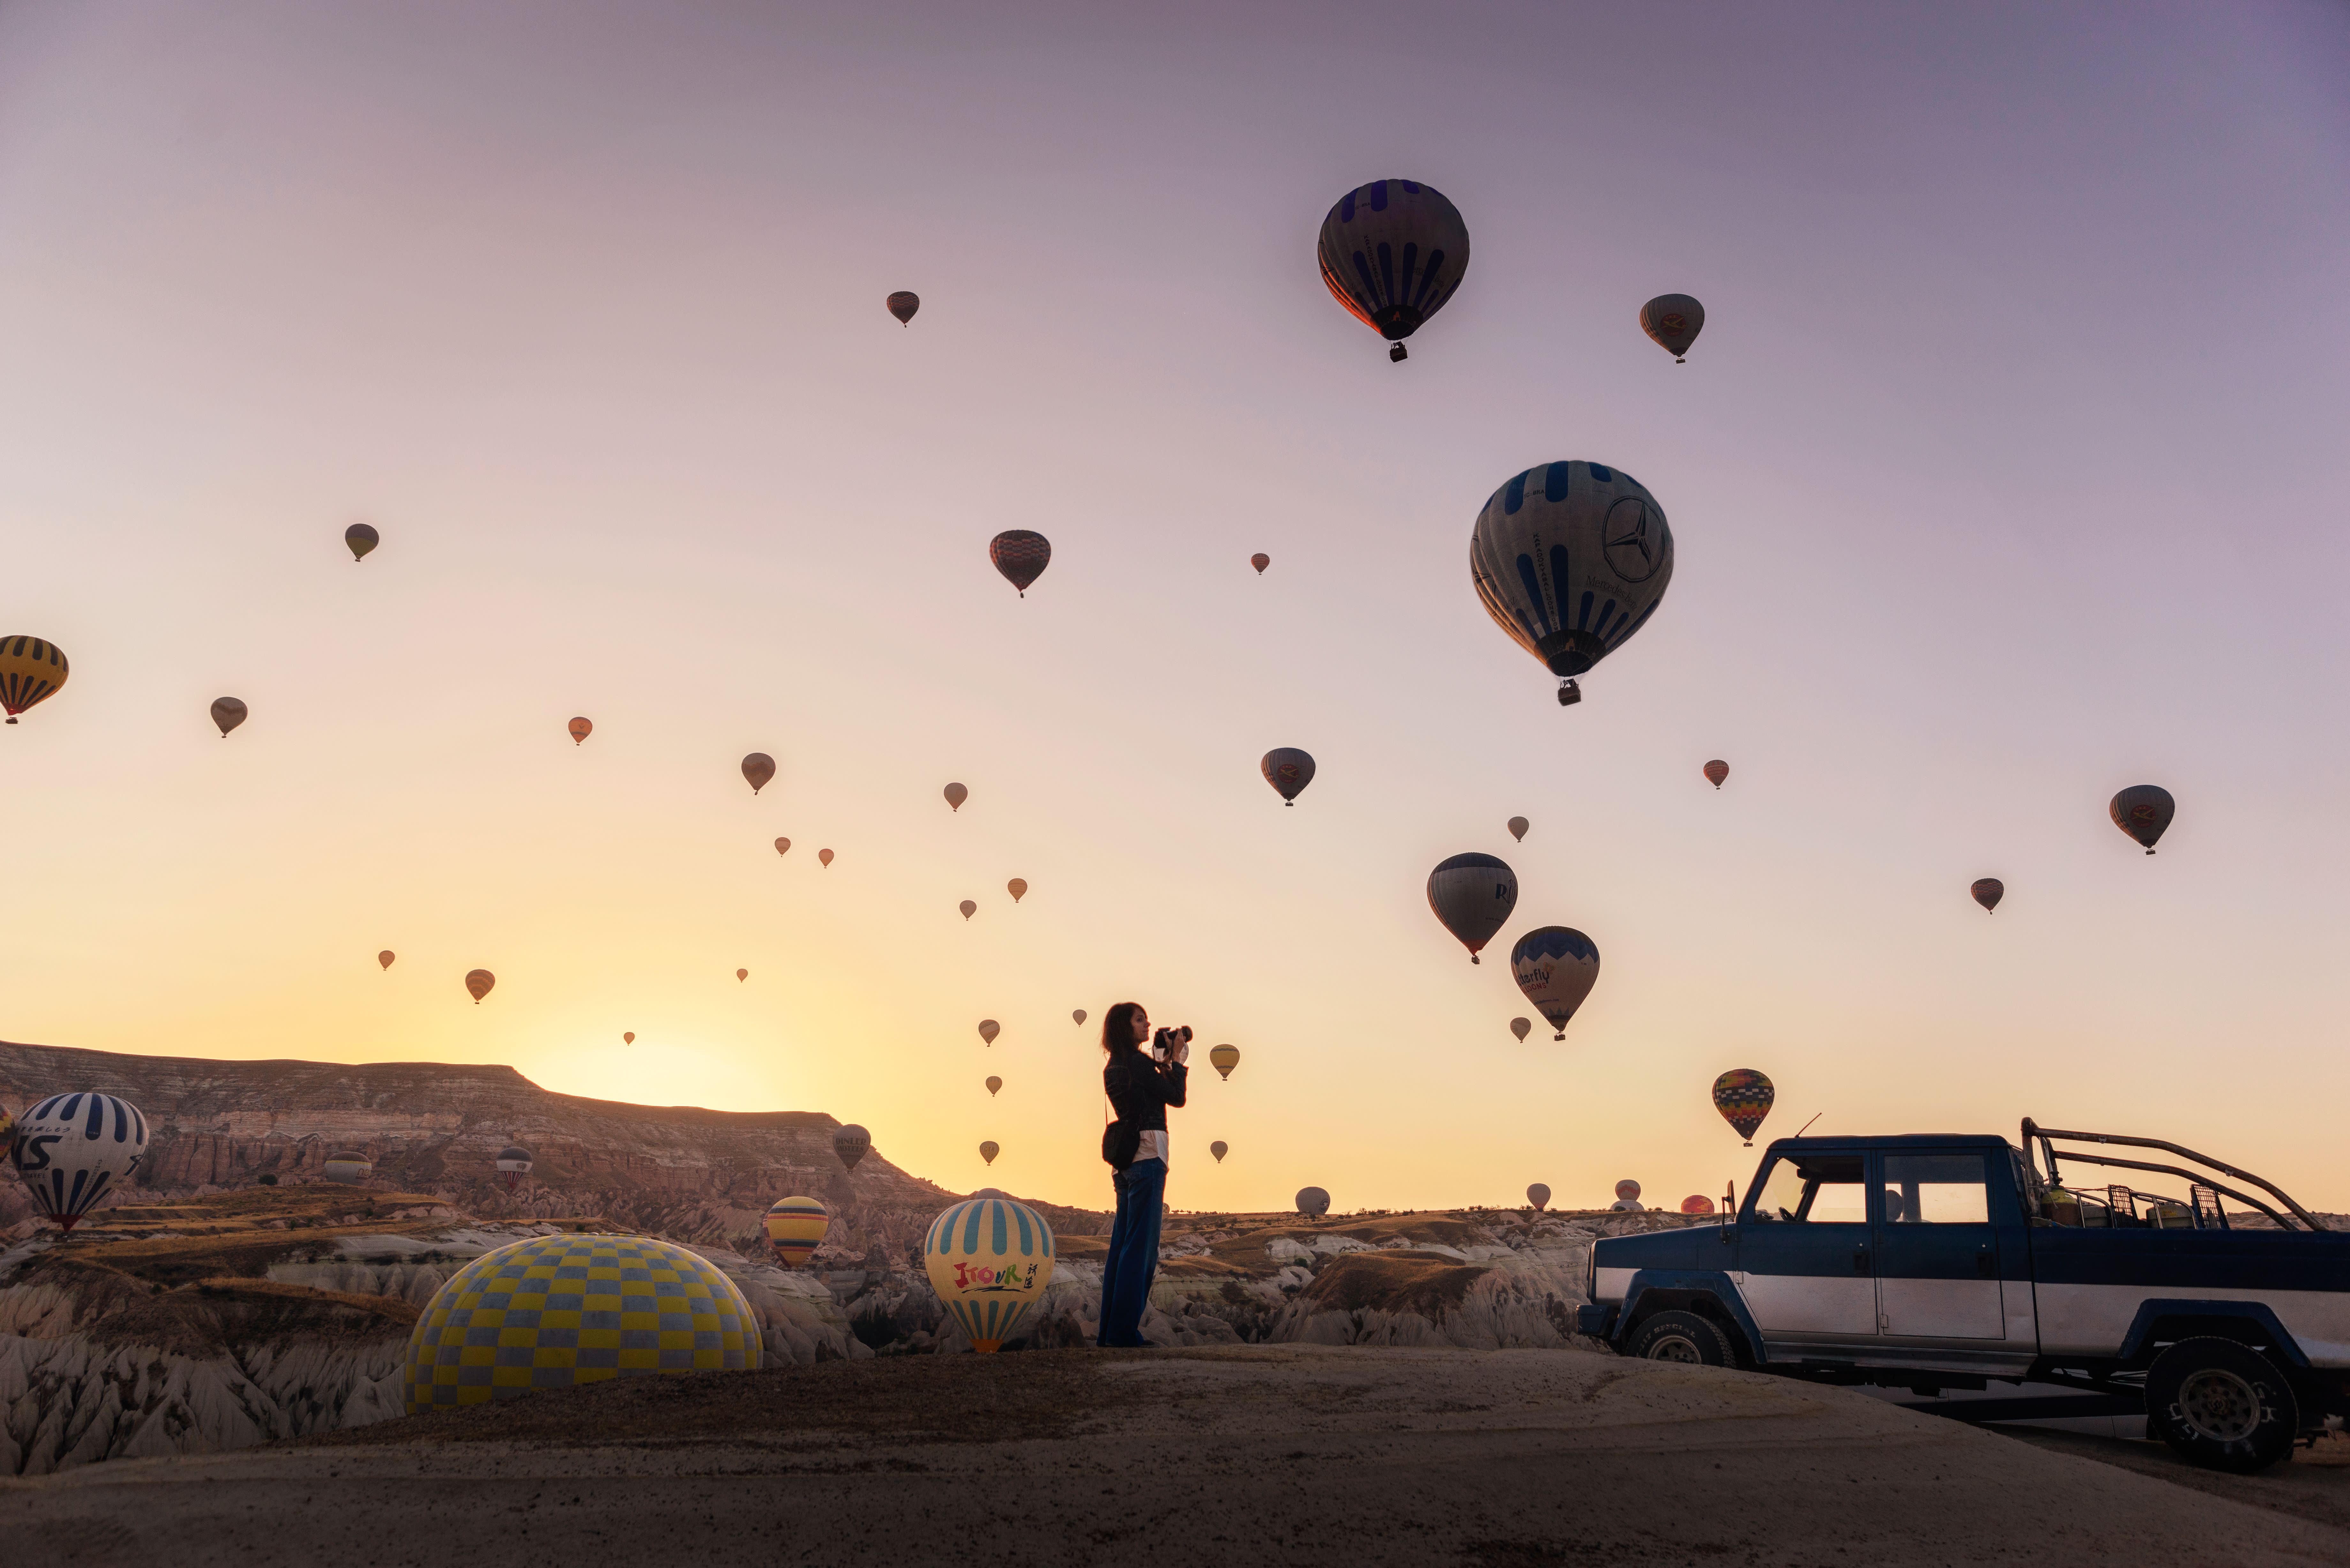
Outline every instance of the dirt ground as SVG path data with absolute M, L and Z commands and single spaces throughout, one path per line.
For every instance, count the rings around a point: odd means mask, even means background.
M 1153 1563 L 1485 1568 L 1667 1564 L 2251 1564 L 2350 1563 L 2350 1466 L 2299 1463 L 2249 1480 L 2189 1471 L 2147 1446 L 2007 1436 L 1910 1413 L 1856 1394 L 1752 1375 L 1572 1352 L 1272 1346 L 1141 1353 L 1060 1351 L 995 1356 L 912 1357 L 605 1384 L 230 1455 L 109 1463 L 0 1486 L 12 1568 L 171 1561 L 182 1568 L 520 1563 L 1066 1565 L 1118 1556 Z

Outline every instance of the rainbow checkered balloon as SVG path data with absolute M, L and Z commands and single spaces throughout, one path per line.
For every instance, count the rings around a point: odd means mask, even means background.
M 932 1222 L 922 1246 L 926 1272 L 935 1292 L 981 1352 L 990 1353 L 1018 1334 L 1031 1308 L 1044 1294 L 1054 1272 L 1055 1255 L 1054 1235 L 1039 1216 L 1017 1201 L 994 1197 L 972 1199 L 948 1209 Z
M 781 1199 L 765 1212 L 763 1224 L 778 1266 L 793 1270 L 806 1263 L 827 1235 L 829 1223 L 827 1212 L 822 1202 L 802 1195 Z
M 562 1387 L 617 1377 L 756 1368 L 762 1356 L 759 1327 L 742 1292 L 714 1264 L 681 1246 L 644 1237 L 567 1234 L 525 1239 L 474 1259 L 441 1287 L 411 1333 L 406 1363 L 405 1396 L 408 1413 L 512 1397 L 535 1389 Z

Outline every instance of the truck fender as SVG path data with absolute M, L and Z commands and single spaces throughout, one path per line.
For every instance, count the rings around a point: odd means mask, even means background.
M 2197 1335 L 2212 1335 L 2270 1345 L 2289 1366 L 2304 1368 L 2311 1366 L 2306 1355 L 2266 1303 L 2237 1300 L 2150 1298 L 2142 1302 L 2118 1351 L 2122 1360 L 2132 1361 L 2147 1357 L 2157 1339 L 2173 1339 Z
M 1721 1271 L 1639 1270 L 1628 1281 L 1621 1309 L 1616 1319 L 1611 1343 L 1619 1347 L 1644 1315 L 1654 1312 L 1694 1305 L 1700 1297 L 1708 1299 L 1743 1337 L 1749 1354 L 1757 1365 L 1764 1359 L 1763 1340 L 1739 1291 L 1728 1273 Z

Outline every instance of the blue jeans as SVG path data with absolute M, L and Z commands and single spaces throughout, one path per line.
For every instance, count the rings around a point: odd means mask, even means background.
M 1167 1167 L 1163 1160 L 1156 1158 L 1139 1160 L 1113 1177 L 1118 1203 L 1105 1268 L 1097 1347 L 1129 1347 L 1146 1345 L 1138 1329 L 1146 1309 L 1158 1259 Z

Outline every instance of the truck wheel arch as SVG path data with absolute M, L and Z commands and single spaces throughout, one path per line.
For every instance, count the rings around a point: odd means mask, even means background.
M 2224 1300 L 2149 1299 L 2141 1304 L 2119 1348 L 2123 1365 L 2149 1366 L 2165 1346 L 2189 1338 L 2219 1338 L 2231 1340 L 2265 1354 L 2284 1372 L 2310 1367 L 2306 1354 L 2264 1303 Z
M 1615 1341 L 1619 1346 L 1628 1345 L 1645 1320 L 1665 1311 L 1689 1312 L 1705 1318 L 1723 1330 L 1739 1368 L 1753 1369 L 1760 1358 L 1744 1314 L 1723 1298 L 1719 1288 L 1707 1282 L 1677 1282 L 1672 1283 L 1645 1284 L 1636 1279 L 1632 1289 L 1627 1290 L 1626 1306 Z

